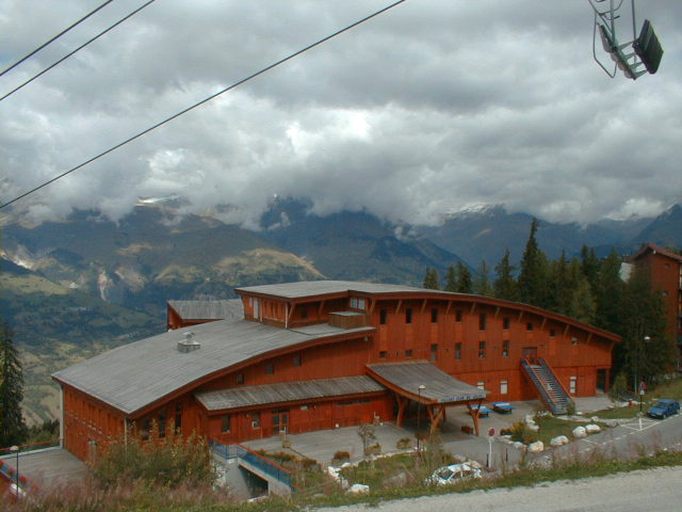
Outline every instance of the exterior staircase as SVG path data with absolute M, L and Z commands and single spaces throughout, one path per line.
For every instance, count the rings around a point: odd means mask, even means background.
M 532 363 L 525 359 L 520 360 L 523 372 L 538 392 L 540 397 L 545 404 L 554 415 L 567 415 L 570 407 L 575 405 L 566 390 L 561 384 L 551 368 L 542 358 L 539 358 Z

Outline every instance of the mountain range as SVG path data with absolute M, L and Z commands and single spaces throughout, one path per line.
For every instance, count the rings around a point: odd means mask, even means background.
M 49 380 L 50 372 L 109 347 L 160 332 L 165 326 L 165 304 L 167 299 L 232 298 L 237 286 L 322 278 L 371 281 L 420 285 L 426 268 L 435 268 L 442 277 L 448 266 L 461 262 L 475 269 L 484 259 L 492 269 L 508 248 L 515 263 L 522 257 L 532 217 L 526 213 L 509 213 L 500 205 L 446 216 L 439 226 L 395 225 L 365 211 L 345 211 L 323 216 L 313 213 L 309 200 L 277 199 L 262 216 L 260 230 L 248 230 L 207 215 L 181 215 L 174 202 L 146 201 L 116 223 L 93 211 L 75 211 L 67 220 L 27 226 L 22 219 L 5 220 L 0 251 L 0 316 L 14 327 L 16 341 L 23 352 L 27 385 L 25 410 L 32 421 L 54 417 L 57 395 Z M 682 246 L 682 206 L 676 205 L 654 219 L 605 220 L 586 226 L 541 221 L 537 237 L 540 247 L 553 259 L 565 251 L 568 256 L 577 255 L 583 245 L 594 247 L 601 256 L 614 249 L 623 254 L 634 252 L 643 241 L 676 247 Z

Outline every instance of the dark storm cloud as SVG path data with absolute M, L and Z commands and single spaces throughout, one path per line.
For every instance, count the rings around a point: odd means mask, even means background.
M 622 77 L 610 81 L 592 61 L 592 14 L 586 2 L 413 0 L 155 131 L 18 204 L 37 218 L 63 216 L 73 208 L 99 207 L 114 218 L 128 212 L 139 196 L 181 195 L 190 201 L 187 211 L 220 212 L 226 220 L 253 225 L 274 195 L 310 197 L 318 213 L 364 208 L 394 221 L 435 222 L 442 213 L 481 204 L 502 204 L 555 220 L 587 222 L 605 216 L 650 215 L 682 199 L 680 65 L 682 1 L 638 2 L 638 20 L 651 17 L 667 51 L 659 73 L 633 82 Z M 0 194 L 3 200 L 61 172 L 233 82 L 387 4 L 378 1 L 203 1 L 158 0 L 144 11 L 0 105 Z M 0 0 L 0 68 L 28 51 L 93 7 L 83 0 L 63 0 L 57 4 L 34 0 Z M 0 79 L 0 93 L 11 88 L 143 2 L 119 0 L 50 49 Z

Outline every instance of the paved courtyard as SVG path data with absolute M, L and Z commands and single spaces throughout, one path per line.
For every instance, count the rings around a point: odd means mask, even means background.
M 66 485 L 72 482 L 82 481 L 88 471 L 87 466 L 73 455 L 64 449 L 56 447 L 19 454 L 19 471 L 21 475 L 27 478 L 30 484 L 34 484 L 40 487 L 48 487 Z M 13 468 L 16 468 L 17 462 L 15 455 L 3 456 L 3 460 Z
M 447 418 L 441 429 L 441 440 L 445 449 L 454 455 L 462 455 L 486 464 L 490 447 L 487 432 L 494 427 L 496 438 L 502 428 L 506 428 L 518 421 L 523 421 L 526 414 L 532 414 L 537 410 L 543 409 L 538 401 L 513 402 L 514 409 L 511 414 L 498 414 L 492 411 L 489 416 L 480 419 L 481 436 L 477 437 L 462 431 L 462 426 L 472 426 L 473 422 L 465 406 L 449 407 L 446 412 Z M 245 442 L 244 445 L 253 450 L 263 450 L 271 452 L 281 451 L 290 452 L 313 459 L 324 465 L 329 464 L 337 451 L 346 451 L 351 455 L 351 461 L 362 459 L 363 453 L 362 440 L 358 434 L 358 427 L 347 427 L 338 429 L 286 435 L 290 446 L 287 450 L 283 448 L 281 439 L 276 436 L 270 438 Z M 375 433 L 383 453 L 399 452 L 396 446 L 399 440 L 404 438 L 415 439 L 416 421 L 412 419 L 399 428 L 394 423 L 386 422 L 377 426 Z M 491 465 L 497 466 L 518 463 L 519 452 L 511 446 L 494 439 L 492 445 L 492 456 Z M 606 395 L 575 399 L 577 411 L 587 413 L 607 408 L 611 403 Z M 422 429 L 426 427 L 426 423 L 422 423 Z M 426 422 L 422 416 L 421 421 Z

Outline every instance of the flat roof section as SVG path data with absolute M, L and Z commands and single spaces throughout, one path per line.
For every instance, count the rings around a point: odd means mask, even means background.
M 243 302 L 239 299 L 231 299 L 229 300 L 168 300 L 167 303 L 183 320 L 210 320 L 239 319 L 243 318 Z
M 278 383 L 267 385 L 247 386 L 214 391 L 200 392 L 193 394 L 208 411 L 218 411 L 255 406 L 343 396 L 382 392 L 386 389 L 367 375 L 341 378 Z
M 259 294 L 279 297 L 289 299 L 296 299 L 329 294 L 338 294 L 355 292 L 372 294 L 389 293 L 403 293 L 424 292 L 425 289 L 401 285 L 375 283 L 348 281 L 320 280 L 322 281 L 304 281 L 279 284 L 255 286 L 235 289 L 236 292 L 244 292 L 248 294 Z
M 424 361 L 375 364 L 366 365 L 371 376 L 390 389 L 413 400 L 419 401 L 423 403 L 437 403 L 442 404 L 477 400 L 486 398 L 486 391 L 458 380 L 444 372 L 431 363 Z M 420 386 L 424 386 L 423 390 L 419 390 Z

